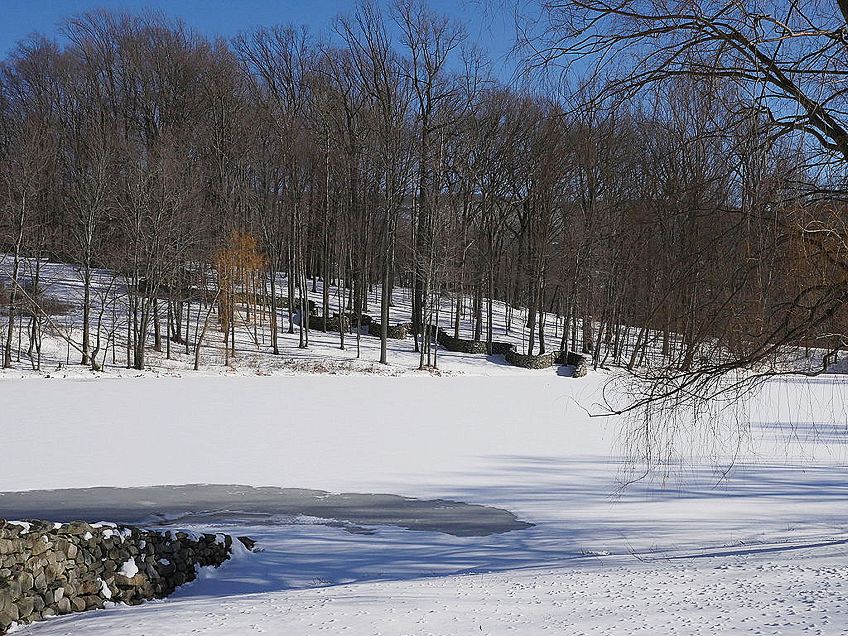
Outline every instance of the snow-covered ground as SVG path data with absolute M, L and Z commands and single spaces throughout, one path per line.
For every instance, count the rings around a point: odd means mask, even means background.
M 648 478 L 619 492 L 622 463 L 618 420 L 587 416 L 606 379 L 599 373 L 577 381 L 551 371 L 492 377 L 384 377 L 346 376 L 38 379 L 0 381 L 2 440 L 12 448 L 0 468 L 0 491 L 79 487 L 206 483 L 265 485 L 450 499 L 505 508 L 534 526 L 506 533 L 471 537 L 379 526 L 366 533 L 320 519 L 239 517 L 200 520 L 193 526 L 255 537 L 264 551 L 241 554 L 219 570 L 210 571 L 166 601 L 54 619 L 22 631 L 35 634 L 147 635 L 220 634 L 590 634 L 843 633 L 848 627 L 848 538 L 844 385 L 835 379 L 772 383 L 750 408 L 751 435 L 740 448 L 698 450 L 665 481 Z M 734 468 L 722 478 L 733 453 Z
M 39 277 L 43 303 L 51 314 L 44 320 L 40 369 L 29 346 L 28 318 L 22 334 L 13 339 L 13 368 L 0 370 L 0 379 L 37 377 L 88 378 L 99 376 L 127 377 L 337 374 L 358 375 L 418 375 L 419 354 L 414 351 L 413 339 L 388 341 L 387 365 L 378 364 L 381 342 L 363 327 L 358 341 L 352 329 L 345 336 L 344 349 L 338 333 L 310 329 L 307 348 L 300 348 L 299 317 L 295 315 L 290 326 L 285 307 L 279 311 L 279 355 L 273 354 L 267 316 L 257 324 L 243 304 L 238 306 L 235 323 L 236 355 L 225 356 L 224 337 L 218 325 L 215 306 L 209 314 L 209 327 L 200 347 L 199 370 L 194 372 L 195 325 L 204 323 L 206 307 L 193 302 L 189 307 L 191 314 L 188 351 L 183 343 L 172 342 L 169 353 L 164 335 L 167 316 L 166 301 L 161 301 L 162 351 L 153 351 L 154 327 L 150 324 L 144 369 L 127 368 L 127 278 L 105 269 L 93 272 L 91 303 L 91 347 L 100 333 L 99 373 L 77 363 L 81 358 L 83 285 L 79 269 L 71 264 L 41 261 Z M 437 346 L 438 370 L 426 372 L 446 375 L 532 375 L 540 372 L 511 367 L 502 356 L 471 355 L 447 351 Z M 499 299 L 493 302 L 493 340 L 514 344 L 521 354 L 527 351 L 530 337 L 525 306 L 511 309 Z M 472 338 L 475 328 L 471 298 L 443 294 L 436 323 L 452 334 L 455 315 L 459 313 L 459 337 Z M 786 349 L 782 365 L 808 372 L 822 370 L 824 349 Z M 390 324 L 411 322 L 412 296 L 409 288 L 393 288 Z M 560 350 L 565 317 L 543 312 L 546 351 Z M 638 357 L 642 365 L 660 360 L 662 333 L 650 332 L 646 354 Z M 337 313 L 349 299 L 349 290 L 329 284 L 329 314 Z M 373 285 L 366 295 L 366 313 L 379 320 L 381 286 Z M 305 293 L 322 313 L 324 281 L 310 279 Z M 28 288 L 34 279 L 36 260 L 24 259 L 21 266 L 20 283 Z M 627 363 L 636 340 L 636 329 L 629 329 L 621 342 L 622 363 Z M 0 253 L 0 283 L 9 288 L 12 262 L 11 256 Z M 848 358 L 835 357 L 829 360 L 828 373 L 846 373 Z M 287 296 L 289 280 L 283 272 L 277 276 L 277 295 Z M 6 308 L 0 304 L 0 333 L 6 334 Z M 606 354 L 600 360 L 601 367 L 615 364 Z M 481 338 L 485 340 L 486 318 L 481 326 Z
M 44 295 L 63 310 L 45 321 L 40 370 L 28 356 L 29 346 L 26 328 L 19 341 L 16 334 L 13 344 L 14 368 L 0 370 L 0 378 L 60 377 L 64 378 L 164 376 L 255 375 L 339 374 L 384 375 L 418 374 L 419 354 L 414 352 L 413 339 L 388 341 L 388 365 L 380 365 L 380 339 L 369 335 L 364 327 L 358 342 L 355 333 L 346 333 L 343 350 L 338 332 L 309 330 L 309 348 L 300 348 L 299 324 L 292 324 L 293 333 L 289 333 L 288 313 L 282 309 L 279 327 L 279 355 L 273 354 L 267 320 L 261 325 L 247 319 L 248 312 L 240 305 L 235 324 L 236 355 L 228 360 L 224 352 L 224 337 L 218 326 L 215 308 L 211 312 L 209 326 L 201 347 L 199 372 L 193 371 L 194 358 L 195 322 L 204 323 L 207 308 L 192 304 L 189 352 L 183 344 L 173 343 L 168 358 L 164 334 L 161 352 L 153 351 L 153 325 L 150 330 L 144 370 L 128 369 L 126 363 L 126 279 L 107 270 L 96 270 L 93 277 L 91 329 L 92 346 L 100 323 L 102 372 L 96 373 L 78 364 L 81 350 L 83 284 L 77 268 L 65 263 L 42 262 L 39 283 Z M 446 351 L 438 347 L 439 374 L 522 375 L 535 373 L 508 365 L 502 356 L 470 355 Z M 526 325 L 526 309 L 508 310 L 504 302 L 493 303 L 493 336 L 495 340 L 511 342 L 522 352 L 526 351 L 529 335 Z M 456 302 L 446 295 L 442 299 L 438 324 L 451 332 L 453 311 L 460 311 L 460 336 L 468 338 L 474 333 L 470 298 L 463 299 L 463 308 L 458 310 Z M 411 322 L 412 295 L 408 288 L 394 288 L 390 324 Z M 560 349 L 563 318 L 545 313 L 547 351 Z M 345 306 L 347 290 L 331 284 L 329 308 L 331 314 Z M 380 285 L 375 285 L 367 295 L 367 312 L 379 321 Z M 323 281 L 310 282 L 306 295 L 322 311 Z M 9 285 L 11 259 L 0 254 L 0 281 Z M 26 286 L 32 281 L 34 261 L 25 259 L 20 281 Z M 278 278 L 277 295 L 287 296 L 288 279 L 281 273 Z M 0 306 L 0 327 L 5 335 L 6 318 L 4 308 Z M 160 308 L 163 334 L 167 318 L 164 300 Z

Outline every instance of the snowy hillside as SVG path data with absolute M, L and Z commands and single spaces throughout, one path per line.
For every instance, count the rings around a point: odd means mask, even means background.
M 281 308 L 280 355 L 273 355 L 268 324 L 250 319 L 250 311 L 243 304 L 239 308 L 235 325 L 236 355 L 228 360 L 224 353 L 224 336 L 218 325 L 217 308 L 213 305 L 208 315 L 210 325 L 202 340 L 199 372 L 193 372 L 194 346 L 198 339 L 193 326 L 186 343 L 168 343 L 163 334 L 162 351 L 153 351 L 154 327 L 149 328 L 149 346 L 144 370 L 126 369 L 127 317 L 126 280 L 112 272 L 99 269 L 94 278 L 92 304 L 92 332 L 101 332 L 103 371 L 108 376 L 171 375 L 195 374 L 208 375 L 249 375 L 319 373 L 357 373 L 395 375 L 415 371 L 419 365 L 411 336 L 403 340 L 389 339 L 388 365 L 378 365 L 380 340 L 363 328 L 357 341 L 355 326 L 346 331 L 343 350 L 338 332 L 309 329 L 309 348 L 300 348 L 299 318 L 296 313 L 290 326 L 285 309 Z M 40 370 L 36 372 L 36 353 L 30 351 L 27 328 L 13 343 L 14 368 L 0 371 L 0 377 L 29 377 L 33 376 L 88 377 L 98 375 L 79 365 L 81 336 L 83 287 L 79 274 L 72 265 L 43 262 L 39 276 L 43 292 L 50 302 L 43 303 L 57 311 L 45 321 Z M 535 373 L 507 365 L 502 356 L 469 355 L 438 349 L 438 365 L 441 372 L 453 374 L 492 375 Z M 522 354 L 527 348 L 526 308 L 509 311 L 503 302 L 494 301 L 493 340 L 513 343 Z M 390 325 L 411 322 L 411 291 L 398 286 L 393 291 Z M 563 318 L 550 314 L 546 316 L 546 346 L 548 351 L 560 349 Z M 469 297 L 464 297 L 460 322 L 460 337 L 470 338 L 474 335 Z M 442 301 L 439 324 L 452 334 L 455 305 L 447 295 Z M 310 281 L 306 297 L 315 304 L 319 316 L 322 311 L 323 281 Z M 345 308 L 345 290 L 333 285 L 330 289 L 329 314 Z M 369 314 L 379 321 L 380 286 L 376 284 L 368 295 Z M 190 307 L 193 320 L 206 318 L 207 305 Z M 0 261 L 0 281 L 8 274 L 9 258 Z M 287 289 L 288 279 L 282 274 L 277 281 L 279 291 Z M 166 317 L 163 303 L 161 318 L 164 328 Z M 5 316 L 0 312 L 0 324 L 5 324 Z M 35 266 L 27 261 L 24 271 Z M 556 374 L 555 368 L 541 373 Z

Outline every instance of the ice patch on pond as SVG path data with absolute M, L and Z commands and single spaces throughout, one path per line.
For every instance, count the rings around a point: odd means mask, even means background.
M 511 511 L 492 506 L 445 499 L 421 499 L 388 494 L 354 493 L 331 493 L 323 490 L 235 485 L 194 484 L 127 488 L 93 488 L 0 493 L 0 518 L 10 509 L 17 515 L 32 518 L 63 518 L 86 519 L 107 517 L 122 523 L 145 526 L 168 526 L 178 528 L 192 539 L 197 540 L 202 533 L 183 530 L 187 526 L 208 528 L 227 523 L 251 521 L 255 523 L 336 526 L 354 534 L 368 533 L 381 526 L 394 526 L 410 530 L 439 532 L 459 537 L 486 536 L 529 528 L 532 524 L 520 520 Z M 119 533 L 112 524 L 97 523 L 107 538 Z M 177 540 L 177 530 L 167 529 L 162 532 L 173 541 Z

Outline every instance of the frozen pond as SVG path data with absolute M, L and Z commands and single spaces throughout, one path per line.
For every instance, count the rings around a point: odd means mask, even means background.
M 365 526 L 395 526 L 409 530 L 439 532 L 460 537 L 483 536 L 528 528 L 531 524 L 519 520 L 509 511 L 494 507 L 439 499 L 425 500 L 387 494 L 331 493 L 322 490 L 234 485 L 204 485 L 196 484 L 125 488 L 107 487 L 0 493 L 0 519 L 26 519 L 106 521 L 150 526 L 186 523 L 216 527 L 223 523 L 248 520 L 251 524 L 278 524 L 280 519 L 317 518 L 354 532 L 370 532 Z

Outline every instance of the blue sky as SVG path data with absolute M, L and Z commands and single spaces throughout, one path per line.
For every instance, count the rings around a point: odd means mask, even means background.
M 350 10 L 354 3 L 350 0 L 51 0 L 0 0 L 0 54 L 4 55 L 21 39 L 34 32 L 56 36 L 57 26 L 63 18 L 95 8 L 105 8 L 134 11 L 155 9 L 183 19 L 188 25 L 209 36 L 221 35 L 227 37 L 259 25 L 288 24 L 306 24 L 314 33 L 325 33 L 333 17 Z M 512 17 L 481 10 L 479 4 L 465 0 L 431 0 L 431 7 L 465 23 L 472 39 L 477 42 L 488 52 L 500 74 L 505 74 L 502 58 L 508 51 L 513 39 Z

